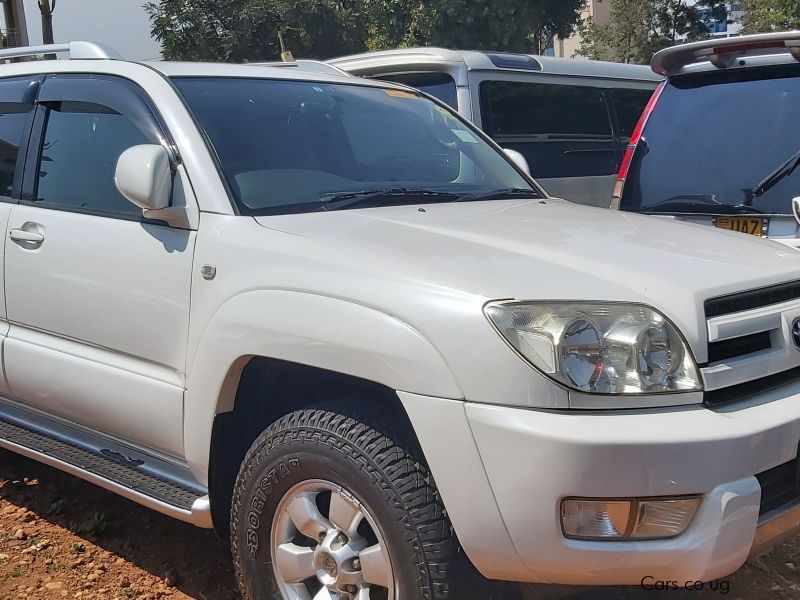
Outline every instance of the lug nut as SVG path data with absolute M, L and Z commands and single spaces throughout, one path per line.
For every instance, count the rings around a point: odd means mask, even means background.
M 361 568 L 361 566 L 360 559 L 357 558 L 353 560 L 353 568 L 356 570 L 360 570 Z
M 353 585 L 348 585 L 344 587 L 348 593 L 355 594 L 359 591 L 358 590 L 357 586 Z

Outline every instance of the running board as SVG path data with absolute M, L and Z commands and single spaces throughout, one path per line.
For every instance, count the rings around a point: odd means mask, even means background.
M 0 447 L 25 456 L 73 475 L 173 518 L 204 528 L 212 528 L 210 505 L 208 496 L 181 484 L 169 481 L 138 469 L 135 461 L 121 461 L 112 453 L 106 455 L 88 450 L 70 442 L 58 439 L 19 424 L 5 420 L 0 414 Z

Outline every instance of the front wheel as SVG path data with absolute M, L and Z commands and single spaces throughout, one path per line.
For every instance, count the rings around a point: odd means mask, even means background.
M 305 600 L 439 600 L 465 597 L 454 589 L 472 578 L 471 568 L 459 549 L 427 468 L 385 435 L 351 418 L 324 410 L 301 410 L 285 416 L 265 430 L 252 445 L 240 469 L 235 487 L 231 515 L 232 550 L 240 589 L 247 600 L 278 599 Z

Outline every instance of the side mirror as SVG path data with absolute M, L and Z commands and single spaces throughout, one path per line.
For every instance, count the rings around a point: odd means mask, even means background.
M 168 151 L 163 146 L 152 144 L 134 146 L 128 149 L 121 154 L 118 160 L 115 173 L 115 183 L 118 190 L 126 199 L 146 212 L 165 209 L 169 207 L 172 187 L 172 175 Z
M 796 197 L 792 199 L 792 208 L 794 216 L 797 222 L 800 223 L 800 197 Z
M 525 157 L 519 152 L 512 149 L 504 148 L 503 150 L 504 152 L 510 160 L 528 175 L 531 175 L 530 167 Z

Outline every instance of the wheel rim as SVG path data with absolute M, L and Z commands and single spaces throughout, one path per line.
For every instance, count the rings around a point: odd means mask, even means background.
M 285 494 L 278 505 L 271 533 L 272 562 L 276 580 L 285 600 L 395 600 L 395 578 L 385 541 L 375 520 L 363 504 L 342 487 L 324 480 L 309 480 L 296 485 Z

